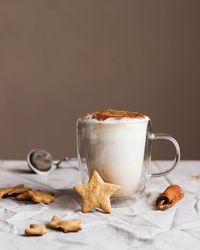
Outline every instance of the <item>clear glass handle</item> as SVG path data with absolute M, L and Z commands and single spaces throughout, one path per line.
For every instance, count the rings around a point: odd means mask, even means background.
M 152 133 L 149 135 L 149 139 L 153 141 L 154 140 L 166 140 L 170 141 L 174 145 L 176 152 L 175 151 L 175 156 L 172 166 L 167 170 L 163 172 L 158 173 L 154 173 L 150 175 L 153 177 L 159 177 L 165 175 L 166 175 L 172 171 L 177 165 L 180 160 L 180 148 L 178 143 L 174 138 L 167 134 L 161 133 Z

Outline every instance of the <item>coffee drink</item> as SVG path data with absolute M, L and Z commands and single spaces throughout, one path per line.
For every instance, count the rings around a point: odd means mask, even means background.
M 146 136 L 146 132 L 149 119 L 147 116 L 134 112 L 130 112 L 108 109 L 103 111 L 90 113 L 83 117 L 84 127 L 85 146 L 84 147 L 86 158 L 87 167 L 90 174 L 92 173 L 95 168 L 104 180 L 104 181 L 120 185 L 120 189 L 116 194 L 117 197 L 122 197 L 129 196 L 137 190 L 141 177 L 144 155 Z
M 177 165 L 180 159 L 180 148 L 178 143 L 174 138 L 167 134 L 163 133 L 153 133 L 150 118 L 142 114 L 135 112 L 130 112 L 111 109 L 107 109 L 103 111 L 89 113 L 77 120 L 77 150 L 82 181 L 86 182 L 89 176 L 92 174 L 93 170 L 97 170 L 106 183 L 107 182 L 119 185 L 121 188 L 115 193 L 114 197 L 127 198 L 131 197 L 137 194 L 143 194 L 146 188 L 150 176 L 162 176 L 171 172 Z M 175 157 L 169 168 L 162 172 L 155 173 L 151 173 L 150 169 L 152 142 L 159 140 L 163 140 L 171 142 L 175 149 Z M 119 199 L 123 201 L 127 199 Z

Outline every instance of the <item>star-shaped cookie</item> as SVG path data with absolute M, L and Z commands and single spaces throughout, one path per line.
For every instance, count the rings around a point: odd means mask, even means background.
M 110 198 L 120 187 L 120 186 L 113 184 L 107 183 L 106 184 L 96 170 L 94 170 L 92 174 L 88 183 L 77 185 L 74 188 L 79 194 L 82 198 L 82 211 L 84 212 L 88 212 L 93 209 L 95 208 L 99 208 L 103 210 L 104 212 L 109 213 L 111 212 L 111 207 Z

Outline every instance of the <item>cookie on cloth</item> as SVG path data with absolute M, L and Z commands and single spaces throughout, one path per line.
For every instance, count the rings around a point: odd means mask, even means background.
M 19 185 L 10 187 L 8 187 L 0 188 L 0 199 L 4 197 L 5 196 L 7 196 L 13 194 L 16 190 L 23 189 L 24 189 L 24 185 L 22 184 Z
M 48 223 L 48 227 L 52 229 L 61 229 L 64 233 L 71 232 L 76 232 L 80 230 L 81 230 L 80 223 L 81 225 L 81 220 L 62 220 L 57 216 L 53 216 L 52 220 Z
M 48 192 L 44 192 L 39 190 L 29 190 L 25 192 L 17 195 L 16 198 L 16 199 L 20 201 L 25 200 L 32 200 L 34 202 L 39 203 L 43 203 L 48 204 L 54 201 L 55 198 L 53 194 Z
M 94 170 L 92 174 L 88 183 L 77 185 L 74 188 L 75 191 L 79 193 L 79 194 L 82 198 L 82 211 L 84 212 L 88 212 L 93 209 L 95 208 L 99 208 L 103 210 L 104 212 L 109 213 L 111 212 L 111 205 L 110 198 L 120 187 L 120 186 L 113 184 L 104 182 L 103 180 L 96 170 Z
M 15 195 L 17 195 L 25 192 L 29 190 L 30 190 L 32 189 L 28 187 L 24 187 L 24 185 L 18 185 L 20 186 L 16 186 L 15 189 L 13 189 L 10 193 L 9 191 L 8 196 Z
M 46 229 L 45 225 L 41 224 L 31 224 L 28 229 L 25 230 L 25 234 L 28 236 L 41 236 L 45 234 L 46 234 Z

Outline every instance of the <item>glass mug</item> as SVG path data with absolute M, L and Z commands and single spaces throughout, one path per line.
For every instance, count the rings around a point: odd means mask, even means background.
M 82 181 L 83 183 L 87 182 L 94 169 L 97 171 L 105 182 L 113 183 L 119 185 L 120 189 L 115 193 L 113 197 L 120 198 L 127 198 L 136 196 L 136 194 L 143 194 L 146 188 L 149 177 L 157 177 L 165 175 L 172 171 L 177 165 L 180 159 L 180 148 L 178 142 L 172 137 L 166 134 L 160 133 L 153 133 L 152 130 L 151 120 L 146 116 L 142 119 L 125 119 L 112 121 L 108 120 L 85 119 L 84 117 L 78 119 L 76 128 L 77 144 L 77 152 Z M 168 140 L 174 145 L 176 153 L 175 154 L 175 158 L 169 169 L 163 172 L 155 173 L 150 173 L 152 142 L 155 140 Z

